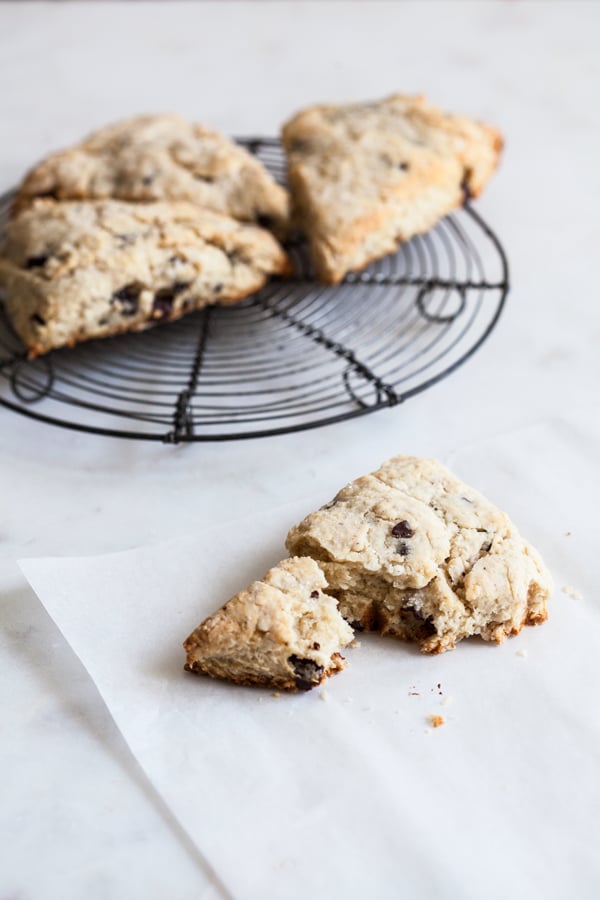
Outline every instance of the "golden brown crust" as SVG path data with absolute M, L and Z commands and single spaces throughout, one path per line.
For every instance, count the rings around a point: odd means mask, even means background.
M 296 681 L 290 677 L 284 678 L 256 673 L 247 673 L 243 675 L 236 674 L 234 670 L 230 670 L 226 676 L 215 674 L 210 667 L 203 667 L 202 663 L 194 662 L 183 665 L 185 670 L 194 674 L 207 675 L 215 680 L 228 681 L 241 686 L 254 687 L 261 687 L 284 691 L 288 693 L 301 693 L 306 690 L 299 687 Z M 347 664 L 345 658 L 338 653 L 332 655 L 332 665 L 323 671 L 321 678 L 313 683 L 311 687 L 318 687 L 328 678 L 343 670 Z M 189 650 L 184 642 L 184 649 Z
M 380 469 L 349 484 L 338 493 L 333 502 L 311 514 L 289 532 L 286 545 L 290 552 L 313 557 L 323 569 L 331 594 L 338 599 L 340 612 L 352 626 L 417 643 L 425 654 L 452 649 L 459 640 L 474 635 L 498 644 L 527 625 L 543 623 L 547 616 L 546 603 L 552 588 L 551 578 L 538 554 L 522 537 L 506 515 L 436 461 L 400 456 L 386 462 Z
M 266 573 L 262 580 L 254 582 L 225 603 L 223 607 L 203 621 L 186 640 L 183 645 L 187 655 L 185 668 L 189 671 L 231 681 L 238 684 L 263 686 L 286 691 L 310 690 L 346 665 L 338 650 L 353 641 L 353 632 L 339 613 L 336 600 L 326 592 L 326 583 L 322 572 L 312 559 L 295 557 L 281 562 Z
M 8 225 L 3 255 L 0 259 L 0 284 L 4 290 L 6 310 L 16 331 L 28 349 L 30 357 L 90 339 L 141 330 L 158 323 L 172 321 L 207 305 L 236 303 L 263 287 L 270 276 L 290 274 L 292 263 L 270 232 L 185 203 L 132 204 L 114 200 L 61 202 L 37 200 Z
M 314 267 L 321 282 L 338 283 L 347 272 L 362 269 L 372 261 L 396 249 L 401 242 L 432 227 L 437 220 L 462 204 L 466 193 L 477 197 L 496 167 L 503 139 L 497 130 L 464 117 L 448 115 L 421 98 L 396 95 L 375 103 L 317 106 L 300 111 L 284 126 L 282 134 L 289 161 L 289 180 L 296 214 L 308 235 Z
M 186 201 L 242 221 L 254 222 L 282 233 L 286 231 L 289 213 L 288 193 L 277 184 L 259 161 L 242 147 L 200 123 L 191 123 L 177 115 L 167 114 L 136 117 L 108 125 L 90 135 L 78 145 L 52 154 L 35 166 L 26 176 L 13 203 L 13 215 L 17 215 L 37 197 L 47 197 L 57 200 L 119 199 L 131 202 Z

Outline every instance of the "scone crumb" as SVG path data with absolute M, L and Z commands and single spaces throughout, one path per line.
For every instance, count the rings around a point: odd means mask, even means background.
M 321 690 L 319 694 L 321 700 L 324 701 L 328 701 L 330 697 L 329 693 L 325 690 Z
M 442 715 L 430 714 L 429 720 L 433 728 L 437 728 L 445 724 L 445 719 Z
M 361 647 L 361 642 L 355 639 L 352 642 L 349 646 L 354 649 L 357 649 Z
M 527 651 L 524 647 L 516 651 L 516 656 L 524 658 L 526 658 L 528 655 Z
M 570 585 L 564 585 L 561 589 L 561 591 L 569 596 L 575 600 L 582 600 L 582 594 L 576 589 Z
M 275 698 L 279 698 L 281 697 L 281 693 L 276 691 L 277 692 L 273 692 L 272 695 Z
M 571 536 L 572 532 L 570 531 L 566 531 L 565 534 L 565 536 Z

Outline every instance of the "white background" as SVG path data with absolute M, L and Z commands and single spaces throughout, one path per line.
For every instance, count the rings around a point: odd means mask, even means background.
M 143 111 L 175 110 L 234 134 L 273 134 L 292 110 L 315 101 L 377 97 L 393 91 L 424 92 L 442 106 L 489 120 L 506 133 L 507 145 L 502 167 L 477 206 L 500 234 L 508 253 L 513 289 L 498 328 L 483 349 L 451 378 L 400 408 L 322 430 L 254 442 L 167 448 L 83 436 L 45 427 L 0 410 L 0 533 L 1 709 L 0 898 L 198 897 L 205 879 L 196 850 L 163 807 L 130 754 L 85 671 L 24 582 L 15 562 L 21 556 L 90 554 L 142 544 L 317 493 L 327 498 L 338 486 L 399 451 L 448 458 L 461 447 L 517 432 L 520 427 L 559 418 L 576 407 L 579 423 L 597 417 L 600 334 L 598 306 L 600 6 L 594 3 L 446 2 L 415 3 L 4 3 L 0 5 L 0 188 L 9 188 L 42 153 L 70 142 L 105 121 Z M 574 524 L 585 530 L 595 525 L 591 516 Z M 544 462 L 552 470 L 551 441 Z M 577 468 L 577 441 L 573 441 L 573 468 Z M 588 497 L 595 485 L 580 486 Z

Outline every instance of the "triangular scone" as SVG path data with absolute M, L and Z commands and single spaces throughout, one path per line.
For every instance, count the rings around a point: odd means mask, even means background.
M 94 199 L 113 198 L 131 201 L 188 201 L 239 220 L 254 222 L 268 228 L 284 229 L 288 219 L 288 194 L 274 180 L 259 161 L 243 148 L 219 133 L 175 115 L 155 115 L 132 118 L 101 128 L 76 146 L 50 155 L 29 173 L 20 188 L 15 203 L 17 211 L 30 203 L 34 197 L 42 196 L 57 199 Z
M 466 194 L 478 195 L 496 167 L 502 144 L 501 134 L 493 128 L 464 117 L 446 114 L 420 97 L 396 95 L 378 102 L 342 105 L 322 105 L 302 110 L 284 126 L 282 135 L 289 162 L 289 181 L 296 218 L 308 237 L 316 275 L 325 283 L 338 283 L 347 272 L 364 268 L 369 262 L 395 250 L 400 243 L 429 229 L 442 217 L 463 203 Z
M 546 602 L 553 584 L 538 554 L 522 538 L 507 516 L 435 460 L 400 456 L 385 463 L 380 469 L 347 485 L 330 504 L 310 515 L 287 535 L 288 551 L 318 560 L 327 580 L 329 592 L 338 599 L 340 612 L 353 626 L 417 642 L 424 652 L 438 652 L 453 648 L 456 642 L 473 634 L 498 643 L 524 626 L 542 623 L 547 617 Z
M 270 275 L 288 273 L 290 262 L 273 235 L 261 228 L 185 203 L 132 204 L 114 200 L 62 202 L 37 200 L 9 223 L 0 261 L 0 287 L 3 291 L 6 311 L 32 357 L 64 345 L 142 328 L 154 323 L 175 319 L 186 313 L 214 303 L 232 304 L 261 288 Z
M 319 684 L 328 676 L 344 668 L 345 662 L 339 651 L 353 640 L 353 632 L 337 610 L 337 600 L 325 593 L 326 582 L 322 572 L 312 559 L 291 558 L 283 561 L 267 572 L 262 580 L 255 582 L 235 596 L 197 628 L 183 644 L 187 654 L 186 670 L 247 685 L 260 685 L 287 691 L 307 690 Z

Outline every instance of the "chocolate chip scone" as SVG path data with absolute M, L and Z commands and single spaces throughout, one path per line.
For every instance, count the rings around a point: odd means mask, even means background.
M 374 103 L 314 106 L 298 113 L 283 127 L 283 142 L 288 155 L 290 188 L 296 217 L 308 238 L 315 271 L 324 283 L 338 283 L 348 271 L 361 269 L 373 260 L 394 251 L 400 243 L 429 229 L 442 217 L 463 203 L 466 195 L 478 196 L 496 167 L 502 145 L 501 134 L 493 128 L 461 116 L 446 114 L 420 97 L 396 95 Z
M 288 194 L 274 180 L 258 160 L 241 147 L 224 136 L 198 123 L 191 123 L 177 115 L 138 116 L 107 126 L 93 133 L 80 144 L 49 156 L 27 175 L 17 194 L 14 209 L 18 211 L 40 196 L 58 199 L 96 199 L 113 198 L 131 201 L 187 201 L 240 220 L 283 231 L 288 220 Z
M 291 553 L 316 559 L 325 574 L 329 592 L 338 599 L 340 612 L 355 628 L 377 631 L 403 640 L 416 641 L 424 652 L 438 652 L 453 648 L 456 642 L 473 634 L 497 643 L 527 625 L 542 623 L 547 618 L 546 603 L 552 587 L 550 577 L 537 553 L 521 537 L 508 516 L 434 460 L 400 456 L 385 463 L 380 469 L 347 485 L 327 506 L 310 515 L 289 533 L 286 546 Z
M 305 691 L 318 685 L 328 676 L 344 668 L 345 662 L 339 651 L 353 640 L 353 632 L 338 611 L 336 600 L 325 592 L 326 584 L 322 571 L 312 559 L 285 559 L 267 572 L 262 580 L 255 582 L 232 598 L 219 610 L 203 622 L 183 643 L 188 657 L 185 668 L 190 671 L 228 680 L 245 685 L 259 685 L 287 691 Z
M 261 288 L 270 276 L 289 272 L 289 260 L 273 236 L 263 229 L 184 203 L 131 204 L 113 200 L 72 202 L 37 201 L 9 223 L 0 263 L 0 282 L 8 315 L 32 357 L 62 346 L 126 331 L 142 329 L 153 323 L 175 319 L 187 312 L 215 303 L 232 304 Z

